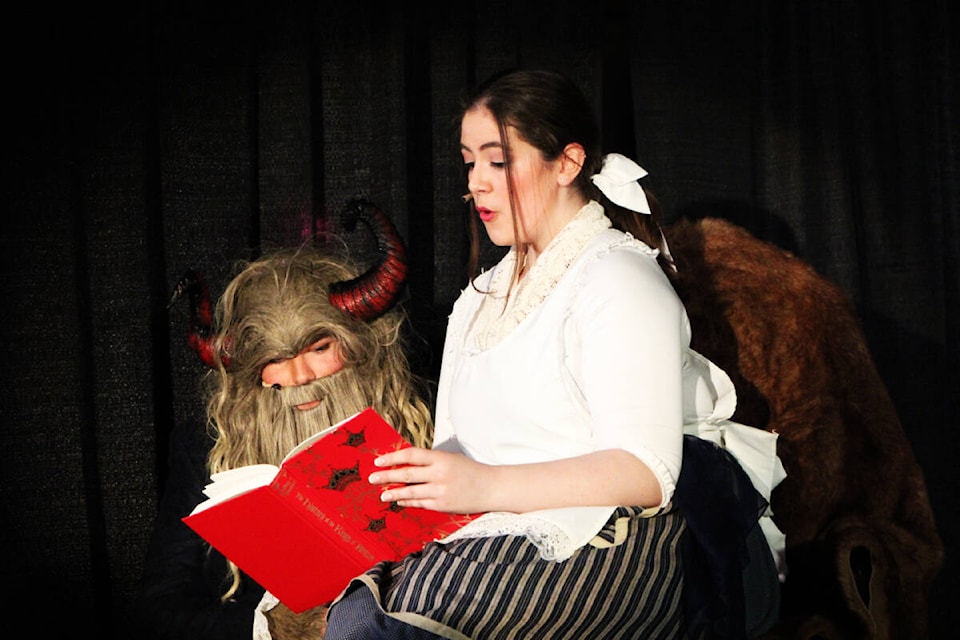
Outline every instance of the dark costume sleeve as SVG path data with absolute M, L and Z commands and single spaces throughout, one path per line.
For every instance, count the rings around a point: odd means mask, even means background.
M 734 457 L 718 445 L 695 436 L 685 435 L 683 439 L 683 465 L 674 496 L 674 503 L 684 515 L 687 525 L 683 548 L 684 600 L 688 637 L 701 637 L 702 630 L 709 629 L 707 637 L 719 639 L 755 638 L 770 630 L 779 618 L 780 590 L 777 568 L 758 521 L 768 505 Z
M 171 435 L 168 480 L 161 502 L 145 563 L 138 603 L 137 617 L 141 638 L 176 638 L 180 640 L 202 638 L 206 640 L 252 638 L 253 613 L 263 594 L 263 588 L 243 574 L 240 589 L 229 602 L 221 603 L 220 596 L 229 584 L 226 560 L 180 520 L 205 498 L 201 492 L 209 478 L 205 464 L 206 456 L 212 443 L 201 424 L 191 423 L 177 426 Z

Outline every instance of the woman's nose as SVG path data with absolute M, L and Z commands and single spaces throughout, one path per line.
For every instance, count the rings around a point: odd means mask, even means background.
M 486 192 L 489 186 L 489 182 L 486 178 L 481 169 L 475 166 L 469 173 L 467 186 L 468 190 L 471 194 L 481 193 Z

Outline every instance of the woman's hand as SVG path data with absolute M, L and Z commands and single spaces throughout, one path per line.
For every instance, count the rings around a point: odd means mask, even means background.
M 376 461 L 377 465 L 385 468 L 370 475 L 369 481 L 375 485 L 387 485 L 380 499 L 386 502 L 394 502 L 405 507 L 416 507 L 451 513 L 476 513 L 489 510 L 483 501 L 496 468 L 472 460 L 461 454 L 411 447 L 380 456 Z

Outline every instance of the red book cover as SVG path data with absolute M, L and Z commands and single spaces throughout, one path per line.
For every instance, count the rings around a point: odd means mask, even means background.
M 368 477 L 375 468 L 372 460 L 384 453 L 410 445 L 371 407 L 303 442 L 289 454 L 279 468 L 271 465 L 253 465 L 215 474 L 205 491 L 209 498 L 182 521 L 296 613 L 334 600 L 352 579 L 382 560 L 397 560 L 454 531 L 476 517 L 400 506 L 379 500 L 383 488 L 369 484 Z

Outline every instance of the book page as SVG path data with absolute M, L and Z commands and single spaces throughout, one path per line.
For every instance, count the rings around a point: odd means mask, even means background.
M 204 487 L 203 493 L 207 496 L 207 500 L 198 504 L 193 513 L 200 511 L 228 499 L 256 488 L 269 485 L 278 472 L 278 466 L 267 464 L 257 464 L 231 469 L 211 475 L 211 482 Z

